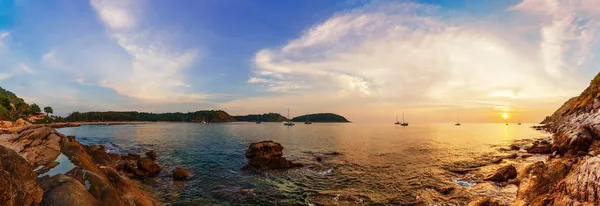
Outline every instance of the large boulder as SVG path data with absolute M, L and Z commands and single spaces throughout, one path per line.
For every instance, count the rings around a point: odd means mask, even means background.
M 508 165 L 498 169 L 495 173 L 485 178 L 485 180 L 489 181 L 498 182 L 504 182 L 508 180 L 513 179 L 516 177 L 517 177 L 517 172 L 516 168 L 512 165 Z
M 37 182 L 37 174 L 33 172 L 33 168 L 28 162 L 15 152 L 0 145 L 0 201 L 1 205 L 15 206 L 26 205 L 38 205 L 42 199 L 43 191 Z
M 586 126 L 582 126 L 570 132 L 560 132 L 555 134 L 555 146 L 553 146 L 558 153 L 568 156 L 575 156 L 579 152 L 587 152 L 591 145 L 594 139 L 590 128 Z
M 246 151 L 245 155 L 249 162 L 240 169 L 245 170 L 259 171 L 267 169 L 288 169 L 303 166 L 300 164 L 291 162 L 283 157 L 283 146 L 277 142 L 269 141 L 262 141 L 260 142 L 252 143 Z
M 75 179 L 65 175 L 59 174 L 52 177 L 47 176 L 40 179 L 40 183 L 46 192 L 44 194 L 43 199 L 40 205 L 43 206 L 90 206 L 101 205 L 101 203 L 93 197 L 81 183 Z
M 554 196 L 549 193 L 556 190 L 559 181 L 563 180 L 570 171 L 573 164 L 574 164 L 572 160 L 557 158 L 545 163 L 541 162 L 537 162 L 521 170 L 518 176 L 519 181 L 518 182 L 519 186 L 516 199 L 514 205 L 548 205 Z
M 555 197 L 554 202 L 555 205 L 600 205 L 600 185 L 598 182 L 600 182 L 600 157 L 596 156 L 586 160 L 573 172 L 564 179 L 558 186 L 559 192 L 553 196 Z
M 544 140 L 540 141 L 535 141 L 531 147 L 527 149 L 528 154 L 529 153 L 546 154 L 550 154 L 552 151 L 552 144 Z
M 148 172 L 149 172 L 150 175 L 153 176 L 159 173 L 161 170 L 160 166 L 149 158 L 140 158 L 138 161 L 138 168 L 140 168 Z

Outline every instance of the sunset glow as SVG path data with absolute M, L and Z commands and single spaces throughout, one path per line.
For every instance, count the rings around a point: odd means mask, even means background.
M 507 113 L 503 113 L 502 116 L 504 120 L 505 118 L 505 120 L 509 118 L 509 114 Z

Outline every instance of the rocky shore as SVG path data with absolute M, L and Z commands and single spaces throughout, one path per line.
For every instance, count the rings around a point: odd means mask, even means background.
M 526 149 L 530 153 L 544 153 L 549 155 L 547 161 L 540 161 L 518 168 L 516 175 L 514 169 L 503 167 L 493 174 L 491 180 L 498 180 L 517 185 L 518 189 L 515 201 L 510 205 L 600 205 L 600 156 L 600 73 L 592 81 L 589 87 L 578 96 L 570 99 L 553 114 L 541 123 L 545 125 L 534 129 L 543 129 L 553 133 L 552 140 L 548 141 L 543 140 L 534 142 L 532 146 Z M 485 201 L 477 200 L 468 205 L 502 205 L 492 198 L 489 198 Z
M 50 125 L 29 125 L 12 132 L 5 132 L 0 135 L 0 172 L 0 184 L 9 186 L 0 188 L 0 203 L 6 205 L 157 205 L 163 204 L 148 190 L 132 179 L 146 178 L 157 174 L 162 169 L 153 161 L 157 158 L 155 153 L 148 153 L 145 158 L 135 154 L 124 156 L 106 153 L 104 147 L 96 145 L 86 146 L 81 144 L 73 137 L 64 135 L 56 131 Z

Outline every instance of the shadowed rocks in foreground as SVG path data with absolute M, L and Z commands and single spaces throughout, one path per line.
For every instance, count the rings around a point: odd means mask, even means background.
M 0 205 L 37 205 L 42 199 L 43 191 L 38 184 L 36 180 L 37 176 L 33 171 L 33 169 L 29 163 L 15 152 L 0 145 Z
M 241 168 L 241 170 L 250 171 L 259 171 L 271 169 L 288 169 L 292 168 L 301 167 L 303 164 L 294 163 L 288 160 L 283 157 L 283 146 L 277 142 L 269 141 L 262 141 L 260 142 L 252 143 L 246 151 L 245 155 L 249 162 Z

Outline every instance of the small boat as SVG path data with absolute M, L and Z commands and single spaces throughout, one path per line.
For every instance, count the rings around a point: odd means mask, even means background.
M 457 119 L 455 126 L 461 126 L 461 125 L 458 120 L 458 116 Z
M 405 122 L 404 118 L 404 114 L 403 112 L 402 119 L 403 120 L 402 123 L 399 125 L 403 126 L 407 126 L 410 124 L 407 122 Z
M 289 107 L 288 109 L 288 113 L 287 118 L 289 121 L 284 122 L 284 125 L 287 126 L 293 126 L 296 124 L 290 119 L 289 118 Z
M 313 123 L 309 121 L 308 118 L 308 113 L 306 116 L 306 120 L 304 124 L 311 124 Z
M 398 121 L 398 116 L 396 116 L 396 122 L 393 124 L 398 125 L 402 124 Z

